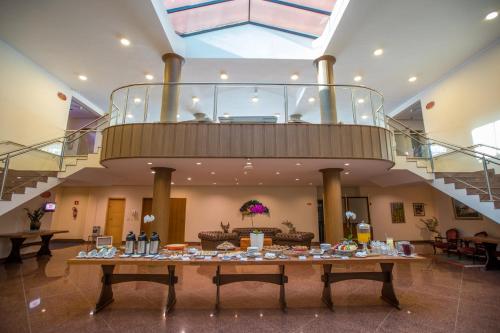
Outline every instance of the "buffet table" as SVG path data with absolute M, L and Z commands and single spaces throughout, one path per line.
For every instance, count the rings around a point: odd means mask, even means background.
M 0 238 L 9 238 L 12 246 L 11 251 L 9 255 L 6 259 L 6 263 L 22 263 L 21 253 L 20 252 L 21 248 L 34 245 L 42 245 L 37 253 L 37 256 L 41 256 L 46 255 L 50 256 L 52 255 L 49 247 L 50 241 L 54 234 L 61 233 L 67 233 L 67 230 L 39 230 L 37 231 L 29 231 L 6 234 L 0 234 Z M 38 242 L 23 244 L 27 238 L 34 238 L 36 237 L 40 237 L 42 242 Z
M 134 281 L 147 281 L 161 283 L 169 286 L 165 313 L 172 311 L 176 302 L 175 285 L 178 281 L 175 272 L 176 266 L 189 265 L 204 266 L 208 265 L 217 267 L 212 281 L 216 286 L 215 310 L 218 311 L 220 303 L 220 296 L 219 291 L 221 286 L 230 283 L 246 281 L 257 281 L 276 284 L 280 286 L 280 308 L 286 312 L 285 285 L 288 281 L 285 271 L 285 265 L 323 265 L 323 273 L 321 279 L 324 284 L 322 296 L 323 302 L 333 311 L 333 302 L 331 292 L 331 284 L 347 280 L 356 279 L 374 280 L 382 282 L 381 298 L 393 306 L 399 309 L 399 302 L 394 291 L 392 282 L 393 278 L 392 271 L 395 263 L 406 263 L 419 261 L 425 258 L 418 256 L 408 257 L 379 255 L 362 258 L 351 257 L 347 259 L 335 258 L 326 259 L 310 257 L 303 259 L 292 257 L 288 259 L 273 259 L 223 260 L 218 257 L 201 259 L 179 260 L 157 260 L 145 258 L 81 259 L 76 258 L 67 260 L 68 265 L 100 265 L 103 273 L 101 291 L 100 296 L 95 308 L 94 313 L 98 312 L 113 302 L 113 295 L 112 284 Z M 223 274 L 221 268 L 225 266 L 233 266 L 235 265 L 269 266 L 273 265 L 279 267 L 279 272 L 272 274 Z M 157 266 L 166 268 L 166 274 L 114 274 L 114 267 L 120 265 Z M 338 264 L 368 264 L 366 263 L 380 264 L 381 272 L 332 272 L 333 265 Z

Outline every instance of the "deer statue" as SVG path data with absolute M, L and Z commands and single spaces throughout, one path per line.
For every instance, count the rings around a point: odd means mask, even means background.
M 289 220 L 285 220 L 281 223 L 284 225 L 288 228 L 288 232 L 291 233 L 295 233 L 296 231 L 296 229 L 294 225 Z
M 225 225 L 221 220 L 220 225 L 224 233 L 228 233 L 229 232 L 229 228 L 230 226 L 229 222 Z

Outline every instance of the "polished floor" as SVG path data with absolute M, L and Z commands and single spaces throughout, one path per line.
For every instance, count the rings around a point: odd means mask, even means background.
M 98 314 L 90 314 L 99 292 L 100 272 L 98 267 L 89 266 L 67 267 L 64 260 L 75 255 L 81 248 L 75 246 L 53 251 L 54 256 L 48 261 L 38 261 L 34 258 L 25 260 L 23 265 L 0 266 L 0 332 L 66 332 L 185 332 L 259 332 L 475 332 L 500 332 L 500 272 L 484 272 L 475 268 L 462 268 L 448 264 L 427 262 L 397 265 L 395 269 L 395 287 L 403 309 L 399 311 L 379 299 L 381 283 L 358 280 L 333 284 L 333 294 L 336 311 L 332 313 L 321 304 L 320 267 L 287 267 L 289 282 L 286 286 L 288 313 L 284 314 L 279 310 L 277 286 L 255 282 L 237 283 L 221 287 L 221 312 L 216 316 L 212 312 L 216 290 L 211 281 L 214 267 L 186 267 L 178 271 L 177 302 L 175 311 L 164 318 L 163 313 L 167 293 L 166 286 L 144 282 L 118 284 L 114 286 L 115 302 Z M 338 271 L 352 270 L 376 270 L 375 266 L 336 267 Z M 274 271 L 273 267 L 240 267 L 239 270 Z M 138 271 L 134 266 L 119 271 Z

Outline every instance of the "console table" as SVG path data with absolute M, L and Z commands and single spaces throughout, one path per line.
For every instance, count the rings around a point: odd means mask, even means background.
M 463 239 L 467 241 L 471 241 L 475 243 L 481 243 L 485 246 L 486 254 L 487 258 L 485 266 L 485 270 L 496 270 L 500 269 L 500 262 L 497 258 L 497 253 L 496 248 L 500 242 L 500 238 L 490 237 L 475 236 L 473 237 L 463 237 Z
M 100 297 L 96 304 L 94 313 L 98 312 L 108 305 L 113 302 L 113 296 L 112 285 L 117 283 L 133 281 L 147 281 L 165 284 L 169 286 L 165 313 L 172 311 L 176 301 L 175 285 L 178 281 L 175 271 L 176 266 L 190 265 L 201 266 L 214 266 L 216 270 L 212 281 L 216 286 L 215 312 L 219 311 L 220 303 L 220 297 L 219 290 L 221 285 L 245 281 L 256 281 L 280 285 L 280 308 L 286 312 L 285 285 L 288 281 L 285 271 L 286 265 L 322 265 L 324 273 L 321 278 L 323 285 L 322 301 L 333 311 L 333 302 L 331 292 L 331 284 L 347 280 L 356 279 L 374 280 L 382 282 L 381 298 L 393 306 L 399 309 L 399 303 L 394 290 L 392 281 L 393 277 L 392 272 L 395 263 L 407 263 L 420 261 L 425 258 L 419 256 L 411 257 L 396 257 L 380 255 L 371 257 L 342 259 L 338 258 L 322 259 L 316 259 L 309 257 L 303 261 L 297 258 L 264 260 L 247 259 L 247 261 L 233 260 L 227 261 L 216 257 L 209 259 L 191 259 L 186 261 L 174 260 L 158 260 L 143 258 L 84 259 L 73 258 L 66 261 L 70 265 L 100 265 L 103 272 Z M 277 273 L 267 274 L 252 273 L 222 274 L 222 267 L 238 265 L 245 266 L 249 265 L 256 266 L 278 266 L 279 270 Z M 142 273 L 126 274 L 114 273 L 114 268 L 121 265 L 152 266 L 166 267 L 166 274 L 146 274 Z M 368 264 L 366 263 L 380 264 L 381 272 L 331 272 L 334 264 Z
M 67 230 L 39 230 L 37 231 L 29 231 L 6 234 L 0 234 L 0 238 L 9 238 L 12 244 L 11 251 L 9 255 L 6 259 L 6 263 L 22 263 L 21 253 L 20 252 L 21 248 L 36 245 L 42 245 L 37 253 L 37 256 L 41 256 L 46 255 L 50 256 L 52 255 L 49 247 L 50 241 L 54 234 L 61 233 L 67 233 Z M 23 244 L 26 239 L 40 237 L 42 242 L 36 242 L 25 244 Z

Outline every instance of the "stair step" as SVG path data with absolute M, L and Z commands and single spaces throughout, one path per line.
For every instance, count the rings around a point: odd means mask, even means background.
M 489 194 L 481 193 L 483 194 L 478 194 L 480 199 L 480 201 L 489 201 Z M 497 196 L 492 199 L 495 201 L 500 201 L 500 197 L 499 195 L 495 195 Z
M 484 178 L 484 171 L 480 170 L 482 171 L 468 172 L 436 172 L 435 174 L 437 179 L 438 178 L 455 177 L 456 178 Z M 499 175 L 495 175 L 495 173 L 493 169 L 489 169 L 488 172 L 488 176 L 496 178 L 497 177 L 494 177 Z

